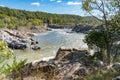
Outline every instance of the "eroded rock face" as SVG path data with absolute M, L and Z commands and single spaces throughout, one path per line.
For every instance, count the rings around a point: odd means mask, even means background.
M 62 49 L 60 48 L 57 53 L 56 57 L 55 58 L 55 62 L 57 63 L 55 63 L 58 67 L 57 74 L 58 72 L 57 76 L 58 80 L 62 80 L 66 79 L 67 80 L 67 79 L 72 80 L 76 78 L 79 78 L 77 77 L 81 74 L 82 75 L 86 75 L 90 73 L 89 68 L 88 68 L 91 64 L 91 63 L 88 59 L 87 54 L 88 54 L 87 50 L 70 49 Z
M 66 48 L 62 47 L 60 48 L 59 48 L 55 58 L 55 60 L 60 60 L 64 58 L 64 57 L 72 54 L 72 52 L 78 52 L 86 54 L 88 54 L 88 51 L 86 50 L 81 50 L 74 48 Z
M 65 24 L 67 25 L 51 25 L 47 26 L 50 28 L 57 29 L 70 29 L 74 27 L 76 25 L 69 25 Z
M 11 77 L 15 79 L 15 78 L 20 77 L 20 76 L 24 78 L 30 76 L 36 76 L 37 74 L 40 75 L 38 74 L 42 75 L 42 77 L 46 78 L 48 75 L 49 77 L 49 75 L 52 71 L 53 70 L 55 69 L 55 65 L 54 65 L 51 63 L 44 61 L 39 61 L 37 62 L 32 62 L 25 64 L 23 68 L 19 71 L 12 71 L 12 76 Z
M 26 44 L 14 41 L 13 41 L 9 43 L 7 43 L 9 48 L 15 49 L 19 49 L 23 50 L 27 48 L 27 45 Z
M 81 25 L 77 25 L 71 30 L 78 33 L 87 33 L 91 30 L 97 28 L 93 26 L 87 26 Z
M 56 57 L 54 59 L 47 61 L 40 61 L 28 63 L 21 69 L 22 73 L 22 76 L 25 78 L 29 76 L 32 76 L 37 74 L 41 76 L 39 77 L 43 77 L 46 80 L 73 80 L 78 78 L 80 74 L 81 75 L 85 75 L 90 74 L 91 71 L 90 71 L 92 63 L 91 62 L 88 58 L 87 54 L 88 54 L 87 50 L 70 49 L 66 48 L 62 49 L 64 48 L 60 48 L 57 53 Z M 52 78 L 54 79 L 49 79 Z
M 37 46 L 36 48 L 36 44 L 38 44 L 38 42 L 33 39 L 32 38 L 33 34 L 31 32 L 31 36 L 30 33 L 25 32 L 27 33 L 16 31 L 18 30 L 11 30 L 5 29 L 1 29 L 0 31 L 1 39 L 7 43 L 9 48 L 16 49 L 25 50 L 23 49 L 30 48 L 31 43 L 33 46 L 34 49 L 35 47 L 34 51 L 35 50 L 39 48 L 39 49 L 41 48 Z M 33 43 L 35 44 L 32 44 Z

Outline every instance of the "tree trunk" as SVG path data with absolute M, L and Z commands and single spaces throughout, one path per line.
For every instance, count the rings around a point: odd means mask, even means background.
M 106 58 L 107 54 L 107 50 L 106 49 L 102 49 L 102 60 L 105 64 L 107 61 L 106 62 L 107 59 Z
M 108 42 L 107 47 L 107 65 L 110 65 L 111 63 L 111 47 Z

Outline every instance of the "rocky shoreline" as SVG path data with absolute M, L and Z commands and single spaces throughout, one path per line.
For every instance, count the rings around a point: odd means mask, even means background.
M 12 76 L 12 78 L 16 78 L 21 75 L 24 80 L 26 80 L 30 78 L 30 76 L 35 76 L 37 73 L 41 79 L 50 80 L 73 80 L 79 78 L 79 75 L 86 75 L 90 74 L 92 69 L 96 70 L 97 68 L 97 66 L 92 66 L 94 65 L 92 61 L 88 58 L 89 52 L 86 50 L 81 50 L 73 48 L 69 49 L 71 48 L 59 48 L 58 52 L 57 53 L 55 58 L 53 59 L 48 60 L 50 61 L 42 61 L 32 62 L 25 64 L 23 68 L 20 71 L 20 73 L 15 71 L 13 71 Z
M 61 47 L 57 52 L 55 57 L 54 58 L 47 61 L 35 61 L 28 63 L 27 63 L 18 71 L 12 71 L 12 75 L 9 76 L 12 78 L 14 79 L 12 80 L 16 80 L 19 76 L 20 78 L 21 76 L 22 80 L 34 80 L 33 78 L 37 76 L 35 75 L 39 76 L 39 80 L 82 80 L 82 77 L 80 79 L 80 76 L 83 76 L 89 75 L 93 73 L 94 71 L 98 71 L 101 67 L 106 70 L 107 68 L 108 67 L 104 66 L 104 63 L 100 61 L 93 61 L 90 57 L 90 53 L 88 49 L 83 49 L 69 48 Z M 17 30 L 1 29 L 0 32 L 0 39 L 4 40 L 8 45 L 8 47 L 14 49 L 18 49 L 23 50 L 27 48 L 30 48 L 34 50 L 39 50 L 40 48 L 39 46 L 35 46 L 39 43 L 31 37 L 35 36 L 34 35 L 33 33 L 29 32 L 22 32 Z M 120 63 L 116 63 L 118 64 L 114 64 L 113 67 L 114 69 L 119 71 L 120 69 Z M 115 78 L 119 78 L 119 76 Z
M 24 50 L 25 49 L 30 48 L 34 50 L 37 50 L 41 48 L 38 46 L 37 47 L 38 41 L 37 41 L 31 37 L 35 36 L 34 35 L 34 33 L 22 31 L 16 30 L 4 29 L 0 29 L 0 36 L 1 34 L 0 39 L 4 41 L 8 44 L 8 46 L 9 48 L 14 49 Z
M 34 35 L 35 34 L 41 33 L 46 31 L 50 31 L 52 29 L 67 29 L 65 28 L 70 29 L 72 29 L 73 32 L 77 32 L 78 34 L 78 32 L 83 33 L 85 33 L 92 29 L 92 26 L 89 26 L 85 27 L 87 26 L 73 25 L 48 25 L 50 26 L 45 25 L 41 28 L 43 29 L 39 29 L 36 27 L 31 27 L 30 30 L 26 29 L 27 28 L 22 27 L 17 30 L 13 29 L 1 28 L 0 31 L 0 39 L 1 39 L 7 43 L 9 48 L 14 49 L 18 49 L 23 50 L 27 48 L 30 48 L 34 50 L 39 50 L 40 48 L 40 46 L 37 46 L 38 43 L 39 42 L 32 38 Z
M 52 25 L 48 25 L 48 28 L 57 29 L 71 29 L 76 26 L 74 25 L 66 25 L 68 24 L 64 25 L 58 25 L 54 24 Z
M 94 26 L 86 25 L 79 25 L 75 24 L 77 25 L 49 25 L 48 28 L 53 29 L 72 29 L 73 32 L 82 33 L 88 33 L 90 31 L 98 28 L 98 26 Z
M 90 31 L 98 28 L 98 26 L 93 26 L 81 25 L 77 25 L 73 27 L 72 30 L 73 32 L 82 33 L 88 33 Z
M 56 58 L 51 59 L 48 61 L 41 61 L 31 62 L 26 64 L 18 71 L 12 71 L 11 79 L 12 78 L 17 79 L 15 78 L 21 77 L 22 79 L 23 80 L 34 80 L 34 77 L 38 76 L 38 79 L 41 80 L 83 80 L 83 77 L 79 77 L 82 76 L 87 76 L 97 71 L 101 68 L 104 70 L 105 70 L 108 68 L 103 66 L 105 65 L 99 61 L 97 61 L 95 62 L 90 59 L 89 55 L 89 51 L 85 50 L 78 49 L 72 48 L 59 48 L 59 49 L 55 57 Z M 120 64 L 114 64 L 113 67 L 114 69 L 119 71 L 120 67 Z M 115 80 L 119 80 L 119 76 L 115 78 Z

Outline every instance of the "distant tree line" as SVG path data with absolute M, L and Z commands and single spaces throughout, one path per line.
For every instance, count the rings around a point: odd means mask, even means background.
M 65 24 L 76 24 L 91 25 L 95 25 L 99 23 L 100 22 L 96 19 L 89 16 L 83 17 L 76 15 L 60 14 L 54 14 L 43 12 L 37 11 L 35 12 L 22 10 L 12 9 L 5 7 L 0 7 L 0 27 L 14 28 L 18 29 L 17 28 L 22 26 L 23 28 L 24 26 L 30 28 L 32 26 L 39 26 L 45 24 L 43 23 L 56 24 L 60 25 Z

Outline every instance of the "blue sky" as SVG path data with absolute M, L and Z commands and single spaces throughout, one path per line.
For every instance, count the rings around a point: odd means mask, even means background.
M 52 13 L 63 14 L 72 14 L 79 15 L 83 16 L 85 13 L 81 8 L 82 4 L 82 0 L 0 0 L 0 6 L 4 6 L 12 8 L 25 10 L 36 11 L 40 11 Z

